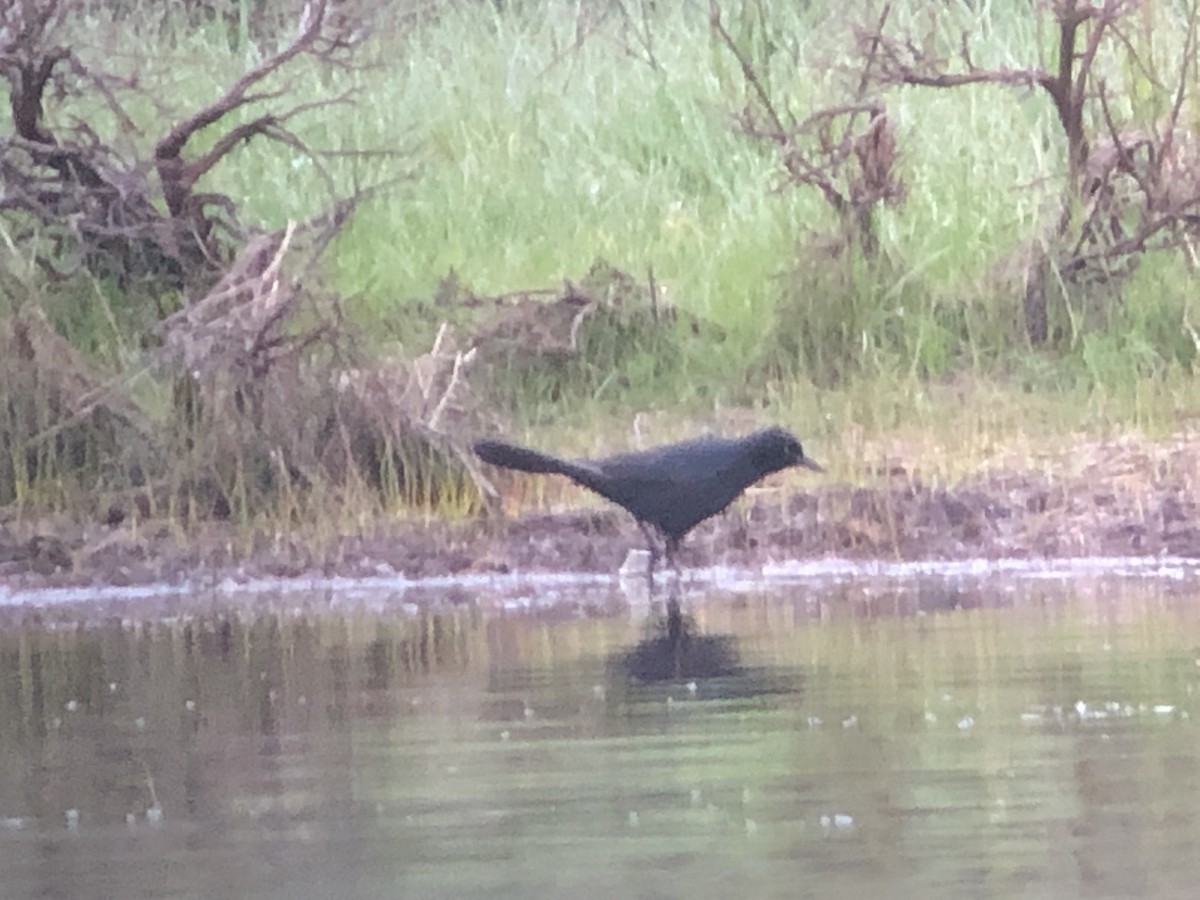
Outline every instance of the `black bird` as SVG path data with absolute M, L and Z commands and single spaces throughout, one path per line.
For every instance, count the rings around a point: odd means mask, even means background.
M 665 446 L 593 460 L 569 460 L 494 439 L 477 440 L 473 450 L 483 462 L 527 473 L 561 474 L 630 511 L 649 540 L 651 573 L 659 554 L 655 532 L 664 540 L 666 561 L 674 567 L 674 555 L 682 538 L 696 525 L 724 510 L 748 487 L 772 473 L 797 465 L 819 472 L 824 469 L 805 455 L 798 439 L 781 427 L 771 427 L 740 438 L 703 437 Z

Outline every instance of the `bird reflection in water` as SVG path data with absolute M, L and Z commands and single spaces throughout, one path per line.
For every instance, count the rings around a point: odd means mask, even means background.
M 673 594 L 666 602 L 666 616 L 655 624 L 655 634 L 640 642 L 622 658 L 622 665 L 626 673 L 635 680 L 645 683 L 679 680 L 695 680 L 736 676 L 742 674 L 734 638 L 727 635 L 705 635 L 697 633 L 690 618 L 683 615 L 678 597 Z

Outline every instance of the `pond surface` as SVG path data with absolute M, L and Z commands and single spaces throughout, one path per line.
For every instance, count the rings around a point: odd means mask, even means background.
M 1008 896 L 1193 896 L 1200 877 L 1200 575 L 1186 564 L 1129 568 L 1121 564 L 1054 569 L 878 568 L 683 585 L 680 613 L 607 580 L 428 586 L 420 590 L 176 591 L 166 598 L 6 595 L 0 607 L 0 878 L 3 898 L 154 898 Z

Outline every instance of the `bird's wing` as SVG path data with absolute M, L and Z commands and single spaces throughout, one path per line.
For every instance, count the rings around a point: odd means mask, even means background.
M 637 462 L 624 463 L 618 459 L 598 461 L 586 460 L 574 461 L 571 469 L 568 473 L 573 480 L 607 498 L 623 505 L 631 498 L 635 498 L 649 492 L 661 493 L 678 486 L 683 482 L 676 473 L 668 469 L 656 469 Z

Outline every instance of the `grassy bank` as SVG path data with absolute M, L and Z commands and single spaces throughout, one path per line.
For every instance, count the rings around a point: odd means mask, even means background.
M 1033 447 L 1068 435 L 1133 429 L 1166 435 L 1194 413 L 1194 282 L 1183 252 L 1149 246 L 1124 268 L 1083 283 L 1049 267 L 1049 337 L 1034 341 L 1022 316 L 1030 259 L 1052 245 L 1069 191 L 1067 142 L 1048 96 L 1025 85 L 985 83 L 947 90 L 880 84 L 869 93 L 887 108 L 904 200 L 870 209 L 877 249 L 865 254 L 818 188 L 787 182 L 778 147 L 735 128 L 735 115 L 756 99 L 743 67 L 713 31 L 706 4 L 547 3 L 450 3 L 420 16 L 390 11 L 349 70 L 302 69 L 270 85 L 302 100 L 354 92 L 348 101 L 296 119 L 294 130 L 306 143 L 337 151 L 403 150 L 400 155 L 325 158 L 334 191 L 374 180 L 389 184 L 357 211 L 327 257 L 328 283 L 372 353 L 413 358 L 427 351 L 443 321 L 456 322 L 469 342 L 471 311 L 436 300 L 452 272 L 459 295 L 496 295 L 579 280 L 597 260 L 655 284 L 655 301 L 671 305 L 678 318 L 664 336 L 572 360 L 548 384 L 490 369 L 473 424 L 580 450 L 616 449 L 717 425 L 734 430 L 770 419 L 792 424 L 844 478 L 895 454 L 935 460 L 947 477 L 979 463 L 997 448 Z M 854 30 L 877 22 L 879 10 L 868 4 L 769 4 L 748 0 L 722 6 L 722 21 L 776 105 L 796 120 L 847 101 L 867 59 Z M 139 79 L 184 112 L 209 102 L 287 33 L 250 29 L 252 4 L 230 21 L 176 21 L 134 6 L 117 24 L 81 19 L 76 53 Z M 48 282 L 31 259 L 40 236 L 0 217 L 11 252 L 4 266 L 2 318 L 36 304 L 83 357 L 118 379 L 140 370 L 155 308 L 181 304 L 128 291 L 93 273 Z M 1188 10 L 1159 3 L 1122 22 L 1122 37 L 1103 44 L 1094 72 L 1122 125 L 1151 127 L 1172 106 L 1172 82 L 1188 34 Z M 274 142 L 252 141 L 211 169 L 198 186 L 235 200 L 244 220 L 275 229 L 319 211 L 329 195 L 306 157 Z M 934 12 L 895 9 L 887 25 L 897 33 L 969 34 L 974 65 L 998 70 L 1054 63 L 1055 32 L 1022 5 L 949 5 Z M 162 110 L 148 99 L 130 107 L 145 135 L 126 130 L 103 108 L 56 107 L 54 117 L 85 116 L 103 140 L 133 145 L 154 132 Z M 171 417 L 171 377 L 150 372 L 136 390 L 162 417 Z M 70 464 L 39 467 L 52 507 L 72 498 Z M 11 414 L 3 427 L 27 433 L 6 446 L 14 460 L 27 451 L 28 423 Z M 46 414 L 32 429 L 42 448 L 55 416 Z M 1096 117 L 1086 124 L 1097 143 L 1109 125 Z M 438 491 L 394 495 L 436 503 Z M 122 476 L 105 476 L 105 489 L 118 490 Z M 26 483 L 16 493 L 34 499 L 36 484 Z
M 1049 103 L 1042 96 L 989 84 L 952 91 L 893 89 L 884 95 L 895 123 L 908 199 L 901 207 L 879 209 L 880 257 L 870 264 L 821 253 L 837 223 L 816 189 L 781 189 L 780 163 L 772 148 L 736 132 L 730 120 L 749 95 L 733 61 L 710 34 L 706 9 L 687 4 L 653 15 L 656 69 L 625 54 L 616 24 L 601 25 L 578 51 L 566 52 L 581 23 L 573 5 L 540 5 L 530 14 L 493 15 L 487 7 L 469 6 L 411 35 L 411 67 L 375 89 L 377 115 L 419 125 L 424 149 L 421 178 L 404 197 L 386 199 L 360 218 L 339 249 L 339 272 L 368 314 L 390 322 L 403 315 L 403 299 L 430 296 L 450 268 L 480 292 L 501 292 L 579 276 L 597 256 L 635 274 L 650 266 L 676 307 L 719 326 L 726 339 L 690 348 L 678 382 L 637 384 L 645 400 L 730 400 L 755 362 L 821 384 L 839 383 L 848 372 L 889 382 L 962 374 L 996 377 L 1050 393 L 1086 385 L 1115 389 L 1192 363 L 1196 348 L 1185 325 L 1193 316 L 1187 272 L 1177 254 L 1146 255 L 1132 278 L 1092 316 L 1083 288 L 1061 299 L 1068 330 L 1051 353 L 1032 352 L 1020 323 L 1020 265 L 1028 244 L 1044 240 L 1060 211 L 1066 175 L 1065 148 Z M 755 24 L 765 8 L 751 2 L 727 14 L 749 43 L 779 41 L 778 49 L 763 54 L 773 90 L 799 117 L 842 100 L 843 84 L 859 66 L 846 19 L 816 8 L 803 12 L 769 9 L 770 22 Z M 1028 13 L 989 10 L 954 22 L 985 35 L 984 50 L 997 66 L 1034 62 L 1040 53 Z

